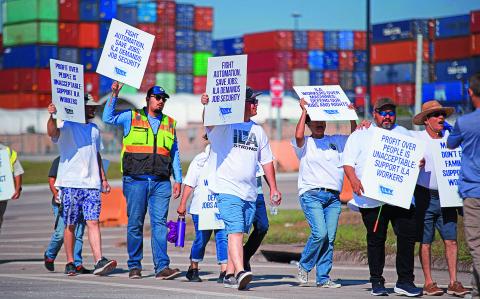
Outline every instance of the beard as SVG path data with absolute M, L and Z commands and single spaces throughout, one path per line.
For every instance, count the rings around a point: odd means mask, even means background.
M 154 112 L 157 114 L 161 114 L 163 109 L 164 108 L 157 108 L 159 109 L 155 109 Z
M 384 129 L 390 130 L 393 126 L 394 125 L 393 122 L 382 122 L 381 127 Z

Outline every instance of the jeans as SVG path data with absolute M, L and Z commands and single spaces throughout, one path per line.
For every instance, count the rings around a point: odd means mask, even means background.
M 383 270 L 385 263 L 385 243 L 387 236 L 388 225 L 390 220 L 397 239 L 396 267 L 398 278 L 397 283 L 414 283 L 414 254 L 416 235 L 415 207 L 411 206 L 409 210 L 385 204 L 382 209 L 379 219 L 376 233 L 373 231 L 380 207 L 374 208 L 360 208 L 364 224 L 367 230 L 367 251 L 370 274 L 370 281 L 373 283 L 384 282 L 383 274 Z
M 127 215 L 128 219 L 127 232 L 127 249 L 129 257 L 127 264 L 129 269 L 142 269 L 141 261 L 143 258 L 143 230 L 146 212 L 148 207 L 151 224 L 151 243 L 154 267 L 155 273 L 158 273 L 168 267 L 170 262 L 167 252 L 167 235 L 168 231 L 166 225 L 170 198 L 172 191 L 171 183 L 169 180 L 163 181 L 156 181 L 148 179 L 142 180 L 138 180 L 128 176 L 123 176 L 123 192 L 127 202 Z
M 247 241 L 243 247 L 244 253 L 244 264 L 249 263 L 250 259 L 255 253 L 257 251 L 267 232 L 269 227 L 269 224 L 267 215 L 265 202 L 263 194 L 258 194 L 256 201 L 256 209 L 254 217 L 253 224 L 254 229 L 250 235 Z
M 248 233 L 252 224 L 253 220 L 255 216 L 255 211 L 256 207 L 255 202 L 246 201 L 234 195 L 222 193 L 219 193 L 217 197 L 217 203 L 221 218 L 224 222 L 225 226 L 225 230 L 227 234 L 242 233 Z
M 226 264 L 228 259 L 228 241 L 226 231 L 223 229 L 217 230 L 198 230 L 199 215 L 191 214 L 195 229 L 195 239 L 192 245 L 190 256 L 190 260 L 194 262 L 200 262 L 203 260 L 205 252 L 205 248 L 210 238 L 213 231 L 214 231 L 215 235 L 216 248 L 217 262 L 219 264 Z
M 316 265 L 316 280 L 317 284 L 322 284 L 330 279 L 329 274 L 332 268 L 333 260 L 333 250 L 338 221 L 341 210 L 341 204 L 338 193 L 334 193 L 318 190 L 311 190 L 304 193 L 300 196 L 300 204 L 311 229 L 311 233 L 303 250 L 299 264 L 305 271 L 310 272 Z
M 46 257 L 53 259 L 57 257 L 58 253 L 63 245 L 65 225 L 61 215 L 60 214 L 57 226 L 51 237 L 50 242 L 45 252 Z M 76 225 L 75 230 L 74 258 L 74 262 L 75 266 L 82 265 L 82 256 L 83 238 L 85 227 L 85 221 L 83 220 Z M 52 204 L 52 207 L 55 220 L 56 219 L 59 211 L 59 204 Z

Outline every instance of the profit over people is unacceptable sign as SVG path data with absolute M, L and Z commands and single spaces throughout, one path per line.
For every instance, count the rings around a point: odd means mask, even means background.
M 110 78 L 134 87 L 139 89 L 143 78 L 155 37 L 148 33 L 131 26 L 115 19 L 112 19 L 106 40 L 96 72 Z

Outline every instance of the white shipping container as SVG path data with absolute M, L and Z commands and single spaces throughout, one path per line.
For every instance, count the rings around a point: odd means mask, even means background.
M 309 73 L 308 69 L 294 69 L 293 72 L 293 85 L 296 86 L 309 86 Z

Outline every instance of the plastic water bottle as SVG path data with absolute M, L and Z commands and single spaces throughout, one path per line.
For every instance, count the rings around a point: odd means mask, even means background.
M 175 243 L 175 247 L 184 247 L 185 235 L 186 230 L 186 226 L 185 217 L 183 216 L 179 216 L 177 220 L 177 239 Z
M 273 216 L 278 214 L 278 204 L 279 206 L 278 200 L 279 196 L 277 193 L 272 196 L 272 200 L 270 208 L 270 214 Z

